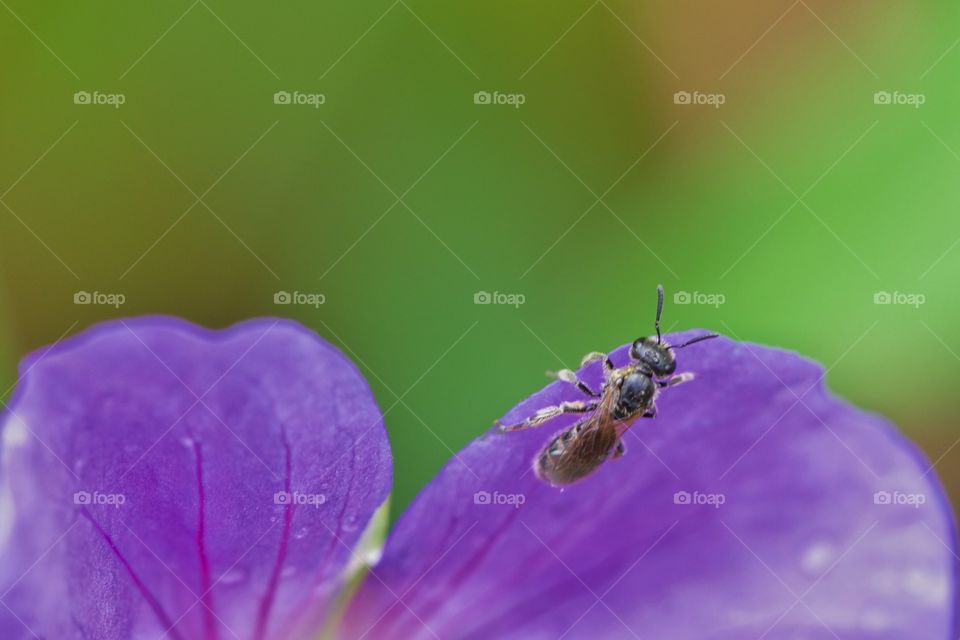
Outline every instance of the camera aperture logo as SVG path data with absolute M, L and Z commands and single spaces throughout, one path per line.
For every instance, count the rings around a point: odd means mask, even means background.
M 890 91 L 878 91 L 873 94 L 873 102 L 877 105 L 911 106 L 917 109 L 925 103 L 926 99 L 925 94 L 919 93 L 902 93 L 898 91 L 888 92 Z
M 907 293 L 896 291 L 891 292 L 887 291 L 879 291 L 874 293 L 874 304 L 879 305 L 896 305 L 913 306 L 915 309 L 924 304 L 926 299 L 924 294 L 916 293 Z
M 906 493 L 898 491 L 888 492 L 890 491 L 878 491 L 873 494 L 873 502 L 877 505 L 902 506 L 911 506 L 917 509 L 921 506 L 926 503 L 926 496 L 922 493 Z
M 724 295 L 720 293 L 712 293 L 679 291 L 674 294 L 674 303 L 678 305 L 686 305 L 690 304 L 699 305 L 708 305 L 717 308 L 725 303 L 726 300 Z
M 309 93 L 297 91 L 290 92 L 286 91 L 276 91 L 273 96 L 273 104 L 280 105 L 309 106 L 317 109 L 326 102 L 326 96 L 322 93 Z
M 681 90 L 674 93 L 673 98 L 674 104 L 686 106 L 711 106 L 718 110 L 726 102 L 726 98 L 725 94 L 719 93 L 708 93 L 697 91 L 690 92 Z
M 525 494 L 519 493 L 502 493 L 498 491 L 491 492 L 482 490 L 474 493 L 473 500 L 475 505 L 512 506 L 518 510 L 526 501 Z
M 314 508 L 318 508 L 326 502 L 326 494 L 304 493 L 297 491 L 292 492 L 282 491 L 276 491 L 273 497 L 273 501 L 275 505 L 313 506 Z
M 120 493 L 107 493 L 96 491 L 92 492 L 84 491 L 78 491 L 73 494 L 73 503 L 80 506 L 111 506 L 118 508 L 127 502 L 124 494 Z
M 74 304 L 81 305 L 101 305 L 112 306 L 117 309 L 124 304 L 126 299 L 124 294 L 116 293 L 78 291 L 74 293 L 73 300 Z
M 524 294 L 518 293 L 505 293 L 497 291 L 492 292 L 484 291 L 478 291 L 474 293 L 474 304 L 479 305 L 503 305 L 512 306 L 516 308 L 525 303 L 525 298 Z
M 295 291 L 291 292 L 283 291 L 277 291 L 274 295 L 274 304 L 281 305 L 305 305 L 317 308 L 325 303 L 325 295 L 321 293 L 310 293 Z
M 83 90 L 73 93 L 73 103 L 78 105 L 110 106 L 117 108 L 125 104 L 126 100 L 125 94 L 119 93 L 108 93 L 97 91 L 88 91 Z
M 498 91 L 489 92 L 487 91 L 476 91 L 473 96 L 473 102 L 477 105 L 503 105 L 512 106 L 517 109 L 526 102 L 525 94 L 519 93 L 502 93 Z
M 726 503 L 726 496 L 722 493 L 705 493 L 698 491 L 689 492 L 687 491 L 676 491 L 673 496 L 673 502 L 678 505 L 709 506 L 719 509 L 722 505 Z

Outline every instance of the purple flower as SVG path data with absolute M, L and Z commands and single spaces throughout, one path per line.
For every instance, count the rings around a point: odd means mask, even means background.
M 536 479 L 530 462 L 550 437 L 577 419 L 564 415 L 538 429 L 506 434 L 491 430 L 457 454 L 397 521 L 379 557 L 375 527 L 390 489 L 391 455 L 380 413 L 363 378 L 346 358 L 311 332 L 287 320 L 255 320 L 213 332 L 168 317 L 109 322 L 26 359 L 3 426 L 0 504 L 0 638 L 305 640 L 325 631 L 339 638 L 653 638 L 722 640 L 748 638 L 955 639 L 955 533 L 950 508 L 927 461 L 884 420 L 851 407 L 824 390 L 823 369 L 791 353 L 718 339 L 683 351 L 678 371 L 696 371 L 697 380 L 662 392 L 657 419 L 638 421 L 625 438 L 629 453 L 561 492 Z M 515 423 L 545 406 L 583 398 L 574 386 L 557 381 L 517 405 L 502 420 Z M 592 364 L 581 374 L 596 387 L 600 365 Z M 612 353 L 615 364 L 626 362 L 626 346 Z M 354 579 L 378 558 L 356 589 Z

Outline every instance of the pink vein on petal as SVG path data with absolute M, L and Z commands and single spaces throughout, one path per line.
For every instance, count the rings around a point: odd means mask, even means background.
M 326 575 L 335 551 L 338 546 L 342 545 L 343 526 L 347 511 L 351 504 L 351 498 L 354 487 L 356 460 L 356 440 L 353 444 L 354 455 L 348 458 L 350 464 L 346 475 L 348 484 L 342 505 L 338 513 L 336 528 L 321 557 L 325 559 L 317 572 L 310 590 L 307 590 L 295 609 L 293 616 L 284 627 L 284 631 L 295 629 L 306 615 L 310 613 L 309 602 L 312 598 L 312 594 L 324 584 Z M 322 485 L 329 479 L 328 475 L 321 484 Z
M 209 557 L 206 550 L 205 535 L 205 494 L 203 478 L 203 465 L 202 450 L 198 442 L 194 439 L 193 444 L 195 459 L 198 499 L 198 512 L 197 517 L 198 521 L 196 539 L 200 567 L 201 589 L 201 600 L 204 606 L 204 621 L 207 639 L 217 640 L 218 636 L 217 622 L 214 615 L 212 591 L 212 583 Z
M 168 615 L 159 601 L 149 590 L 124 556 L 111 537 L 88 512 L 84 507 L 80 512 L 90 523 L 107 544 L 118 560 L 127 572 L 140 594 L 152 609 L 165 629 L 165 635 L 169 635 L 176 640 L 182 640 L 182 637 L 175 628 L 175 624 Z
M 290 498 L 284 506 L 284 518 L 280 541 L 275 562 L 270 577 L 267 589 L 262 597 L 259 605 L 254 639 L 261 640 L 265 635 L 280 576 L 288 549 L 293 513 L 293 502 Z M 284 490 L 289 496 L 291 492 L 291 478 L 292 472 L 291 449 L 285 430 L 281 425 L 281 435 L 285 458 L 284 481 Z

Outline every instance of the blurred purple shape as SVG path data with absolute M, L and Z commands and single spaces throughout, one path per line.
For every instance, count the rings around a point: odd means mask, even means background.
M 21 382 L 7 414 L 3 435 L 3 523 L 0 571 L 0 634 L 1 638 L 95 639 L 298 638 L 320 625 L 342 585 L 344 567 L 371 514 L 389 495 L 392 461 L 381 416 L 366 383 L 351 362 L 309 330 L 293 322 L 270 319 L 248 321 L 222 331 L 209 331 L 172 318 L 140 318 L 103 324 L 22 361 Z

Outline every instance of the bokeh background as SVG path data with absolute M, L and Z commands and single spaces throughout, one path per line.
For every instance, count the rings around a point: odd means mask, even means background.
M 825 363 L 830 387 L 857 404 L 890 417 L 926 451 L 957 504 L 960 500 L 958 429 L 960 222 L 960 7 L 955 3 L 777 1 L 708 3 L 583 0 L 548 3 L 397 1 L 245 3 L 205 0 L 154 3 L 0 1 L 0 141 L 0 378 L 10 387 L 19 356 L 106 318 L 167 312 L 215 327 L 260 314 L 295 317 L 350 353 L 366 374 L 385 413 L 396 460 L 394 513 L 403 507 L 450 456 L 521 398 L 546 382 L 543 371 L 576 364 L 584 352 L 614 347 L 651 330 L 657 282 L 667 287 L 666 327 L 708 327 L 744 340 L 783 346 Z M 75 304 L 77 292 L 98 293 L 91 304 Z M 490 292 L 493 304 L 475 304 L 478 292 Z M 294 304 L 276 304 L 277 292 L 290 293 Z

